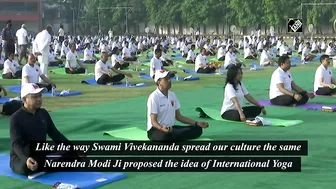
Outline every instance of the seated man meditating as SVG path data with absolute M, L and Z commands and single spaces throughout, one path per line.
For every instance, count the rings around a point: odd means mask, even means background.
M 228 69 L 225 86 L 224 93 L 224 98 L 221 110 L 221 117 L 224 119 L 234 121 L 245 121 L 250 118 L 254 118 L 262 112 L 265 116 L 266 112 L 264 107 L 257 102 L 249 93 L 242 82 L 243 73 L 241 68 L 237 66 L 233 66 Z M 246 98 L 249 102 L 255 106 L 244 107 L 244 98 Z
M 203 48 L 200 50 L 200 54 L 196 57 L 195 64 L 195 72 L 200 73 L 215 73 L 217 68 L 209 63 L 209 62 L 206 55 L 206 50 L 207 49 Z
M 164 70 L 164 68 L 161 58 L 162 54 L 162 50 L 159 48 L 158 47 L 155 51 L 155 56 L 151 59 L 150 66 L 150 77 L 154 79 L 155 73 L 160 70 Z M 170 77 L 175 77 L 175 74 L 178 72 L 173 71 L 168 73 L 170 74 Z
M 10 128 L 9 130 L 11 142 L 10 159 L 10 167 L 14 173 L 25 175 L 31 175 L 40 172 L 44 172 L 45 156 L 37 156 L 33 154 L 33 142 L 41 142 L 46 141 L 47 134 L 54 142 L 59 143 L 59 142 L 68 143 L 68 139 L 57 130 L 49 114 L 45 109 L 41 108 L 42 104 L 42 93 L 45 88 L 40 88 L 36 85 L 32 83 L 28 83 L 23 86 L 21 92 L 21 96 L 23 103 L 23 107 L 13 114 L 10 119 Z M 67 154 L 75 157 L 75 154 Z
M 187 58 L 186 59 L 186 63 L 190 64 L 194 64 L 195 62 L 196 57 L 194 52 L 195 48 L 195 47 L 194 43 L 192 46 L 191 44 L 191 48 L 188 52 Z
M 322 55 L 320 58 L 321 65 L 318 67 L 315 73 L 314 88 L 314 90 L 315 94 L 320 95 L 328 95 L 326 96 L 332 95 L 336 95 L 336 90 L 334 86 L 335 84 L 336 86 L 336 80 L 334 79 L 332 69 L 331 70 L 329 66 L 330 64 L 330 60 L 331 58 L 327 55 Z
M 268 45 L 264 45 L 263 48 L 260 58 L 260 66 L 273 66 L 272 58 L 271 57 L 268 50 L 269 50 L 269 49 Z
M 109 68 L 114 72 L 118 74 L 113 76 L 109 69 L 107 63 L 108 59 L 108 55 L 109 56 L 107 52 L 102 52 L 101 55 L 101 60 L 98 61 L 95 65 L 95 79 L 98 84 L 105 85 L 109 85 L 119 83 L 125 78 L 125 76 L 132 78 L 132 75 L 129 73 L 124 72 L 117 69 L 113 67 Z
M 86 43 L 85 46 L 84 52 L 84 56 L 83 59 L 84 63 L 95 63 L 98 59 L 95 55 L 91 49 L 91 45 L 90 43 Z
M 312 61 L 316 56 L 310 53 L 310 47 L 311 47 L 309 42 L 307 42 L 305 47 L 303 49 L 301 57 L 301 61 L 304 63 L 308 61 Z
M 28 61 L 26 65 L 22 68 L 22 86 L 29 83 L 34 83 L 37 85 L 41 88 L 45 87 L 48 91 L 52 91 L 52 87 L 56 88 L 56 85 L 51 82 L 41 71 L 38 65 L 35 64 L 36 60 L 36 58 L 33 54 L 29 54 L 28 57 Z M 40 78 L 46 83 L 38 83 L 39 78 Z
M 68 53 L 67 52 L 66 59 L 65 72 L 68 74 L 80 74 L 85 73 L 86 69 L 87 69 L 84 65 L 80 64 L 77 60 L 76 45 L 77 44 L 72 44 L 70 45 L 71 49 Z
M 314 94 L 306 92 L 298 86 L 297 86 L 292 77 L 289 71 L 289 70 L 291 66 L 290 57 L 287 55 L 279 57 L 278 63 L 279 67 L 274 71 L 271 78 L 269 95 L 270 101 L 273 105 L 288 106 L 292 106 L 301 105 L 306 104 L 309 98 L 314 98 Z M 292 92 L 293 88 L 297 93 Z
M 14 60 L 14 54 L 12 53 L 8 53 L 8 58 L 4 63 L 4 67 L 2 75 L 3 79 L 17 79 L 21 78 L 22 74 L 21 66 L 19 65 L 17 61 Z
M 62 60 L 57 58 L 53 49 L 51 48 L 50 47 L 49 60 L 49 66 L 58 66 L 63 64 L 63 61 Z
M 235 53 L 234 52 L 234 48 L 231 44 L 228 48 L 228 51 L 225 56 L 225 60 L 224 69 L 228 69 L 232 66 L 235 65 L 239 67 L 243 66 L 246 67 L 246 65 L 238 59 L 237 58 Z
M 202 134 L 202 128 L 207 128 L 209 125 L 205 122 L 198 122 L 191 119 L 183 116 L 180 112 L 180 108 L 181 106 L 174 92 L 168 91 L 171 87 L 171 82 L 169 72 L 162 70 L 155 73 L 155 78 L 154 80 L 157 85 L 157 89 L 149 96 L 147 103 L 147 134 L 148 138 L 152 141 L 180 141 L 194 139 L 199 138 Z M 190 125 L 190 126 L 175 126 L 175 120 Z
M 119 55 L 119 51 L 118 47 L 114 47 L 111 54 L 112 54 L 111 58 L 112 66 L 115 68 L 120 70 L 128 68 L 130 64 L 124 61 Z

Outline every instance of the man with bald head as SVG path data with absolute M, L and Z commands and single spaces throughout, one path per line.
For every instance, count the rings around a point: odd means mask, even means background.
M 107 85 L 119 83 L 125 78 L 125 76 L 132 78 L 132 74 L 128 73 L 118 70 L 111 65 L 107 64 L 108 58 L 109 57 L 107 52 L 102 52 L 101 57 L 101 58 L 95 65 L 95 79 L 97 83 L 103 85 Z M 111 70 L 117 74 L 113 76 L 112 72 L 109 71 Z
M 25 24 L 22 24 L 21 28 L 16 32 L 17 42 L 18 46 L 19 58 L 19 63 L 21 63 L 22 59 L 25 58 L 27 63 L 27 55 L 28 39 L 28 35 Z
M 40 63 L 42 74 L 44 74 L 47 78 L 49 60 L 50 46 L 51 41 L 52 27 L 49 25 L 48 25 L 45 30 L 44 30 L 37 34 L 36 38 L 35 39 L 36 50 L 35 54 L 38 55 L 38 62 Z M 40 79 L 39 82 L 42 82 L 42 79 Z
M 22 86 L 24 86 L 26 84 L 33 83 L 37 85 L 41 88 L 45 88 L 49 91 L 51 91 L 52 87 L 56 88 L 56 85 L 51 82 L 42 72 L 38 65 L 35 64 L 36 60 L 36 58 L 33 54 L 29 54 L 28 57 L 28 61 L 26 65 L 22 68 Z M 43 81 L 45 83 L 39 83 L 39 79 Z

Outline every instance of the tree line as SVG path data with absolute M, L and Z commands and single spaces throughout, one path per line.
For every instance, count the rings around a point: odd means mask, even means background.
M 231 25 L 235 25 L 244 29 L 251 26 L 257 29 L 265 30 L 274 25 L 277 32 L 287 27 L 287 18 L 302 18 L 305 25 L 313 24 L 317 33 L 322 33 L 321 27 L 328 27 L 333 28 L 333 23 L 336 18 L 336 13 L 332 11 L 336 5 L 318 5 L 320 6 L 305 5 L 301 7 L 301 3 L 329 3 L 332 1 L 326 0 L 61 0 L 62 8 L 67 14 L 71 24 L 73 20 L 76 25 L 76 30 L 83 33 L 94 33 L 101 29 L 105 34 L 110 28 L 116 33 L 122 34 L 126 29 L 126 10 L 127 12 L 127 25 L 135 27 L 136 33 L 144 33 L 144 31 L 140 31 L 139 23 L 144 23 L 147 25 L 164 26 L 168 28 L 181 28 L 185 26 L 196 28 L 205 28 L 210 25 L 216 27 L 217 33 L 219 33 L 218 25 L 224 25 L 228 27 Z M 48 3 L 55 3 L 55 0 L 48 0 Z M 128 9 L 118 8 L 118 7 L 132 7 Z

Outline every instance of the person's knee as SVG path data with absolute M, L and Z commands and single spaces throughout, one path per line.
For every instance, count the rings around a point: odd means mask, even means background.
M 203 129 L 201 127 L 197 126 L 196 125 L 195 129 L 194 133 L 195 131 L 195 136 L 196 138 L 200 137 L 203 133 Z

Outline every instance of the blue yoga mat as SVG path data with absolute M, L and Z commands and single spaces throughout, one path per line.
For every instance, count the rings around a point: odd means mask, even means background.
M 182 70 L 186 73 L 193 74 L 199 74 L 214 75 L 226 75 L 226 71 L 221 70 L 221 73 L 198 73 L 193 70 L 189 69 L 184 69 Z
M 179 77 L 179 79 L 177 80 L 182 81 L 191 81 L 200 80 L 200 77 L 196 76 L 190 76 L 192 77 L 188 77 L 182 78 L 184 77 Z M 139 77 L 145 79 L 150 79 L 154 80 L 149 76 L 151 75 L 145 74 L 139 74 Z M 174 78 L 171 78 L 172 81 L 176 81 L 176 77 L 172 77 Z
M 83 84 L 94 85 L 98 85 L 94 78 L 89 78 L 91 79 L 82 80 L 81 83 Z M 149 85 L 145 83 L 140 83 L 142 84 L 129 84 L 129 88 L 133 88 L 136 87 L 136 88 L 149 86 Z M 126 88 L 126 83 L 122 83 L 120 84 L 110 85 L 116 87 L 121 87 Z M 103 86 L 111 86 L 109 85 L 100 85 Z
M 171 55 L 171 57 L 179 58 L 183 58 L 182 54 L 175 54 Z
M 21 86 L 19 85 L 15 86 L 7 86 L 8 90 L 9 90 L 14 93 L 21 94 Z M 60 97 L 64 97 L 73 96 L 80 95 L 83 93 L 80 91 L 70 91 L 69 93 L 65 94 L 64 94 Z M 46 92 L 42 94 L 45 96 L 52 96 L 52 93 L 50 92 Z M 61 91 L 60 93 L 60 91 L 56 91 L 55 94 L 55 96 L 60 96 Z
M 10 101 L 10 98 L 8 97 L 0 97 L 0 104 L 3 104 Z
M 121 180 L 126 178 L 126 175 L 122 173 L 110 173 L 88 172 L 65 172 L 51 173 L 43 175 L 34 179 L 29 179 L 25 176 L 19 175 L 13 172 L 12 171 L 9 166 L 9 159 L 10 159 L 8 154 L 0 154 L 0 161 L 2 162 L 0 165 L 0 175 L 27 181 L 31 181 L 40 183 L 48 185 L 54 185 L 57 181 L 65 184 L 69 184 L 76 185 L 82 189 L 92 189 L 97 188 L 116 181 Z
M 149 55 L 147 55 L 147 59 L 149 59 L 149 60 L 153 58 L 153 56 Z

